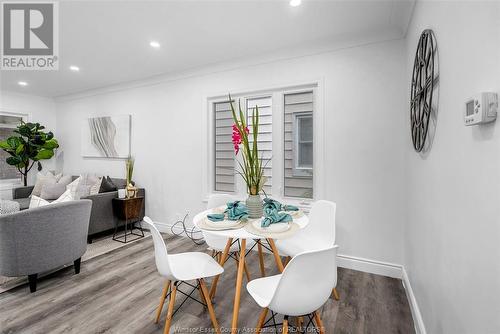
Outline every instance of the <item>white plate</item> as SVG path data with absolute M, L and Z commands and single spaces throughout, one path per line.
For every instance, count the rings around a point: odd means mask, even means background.
M 255 220 L 257 221 L 252 222 L 252 224 L 255 229 L 271 233 L 279 233 L 287 231 L 290 229 L 290 225 L 288 222 L 282 223 L 274 223 L 267 227 L 261 227 L 261 223 L 262 219 Z
M 214 222 L 210 220 L 207 218 L 205 218 L 205 222 L 207 226 L 217 227 L 224 228 L 228 228 L 233 227 L 240 224 L 240 221 L 238 220 L 234 221 L 226 220 Z

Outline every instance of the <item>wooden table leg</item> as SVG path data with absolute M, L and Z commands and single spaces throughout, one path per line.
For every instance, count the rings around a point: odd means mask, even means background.
M 267 240 L 273 252 L 276 263 L 280 272 L 283 272 L 284 268 L 281 258 L 276 247 L 273 239 L 269 238 Z
M 165 283 L 162 293 L 159 306 L 158 305 L 155 321 L 157 324 L 160 318 L 162 309 L 166 298 L 166 296 L 168 293 L 170 285 L 170 280 L 167 280 Z
M 265 277 L 265 268 L 264 263 L 263 252 L 261 242 L 261 240 L 258 240 L 257 242 L 258 250 L 259 260 L 261 275 L 263 277 Z
M 241 247 L 238 269 L 236 284 L 236 289 L 233 310 L 233 317 L 232 322 L 231 333 L 238 333 L 238 320 L 240 301 L 242 284 L 244 267 L 245 262 L 246 244 L 246 239 L 241 239 Z
M 225 262 L 226 262 L 233 239 L 229 238 L 227 242 L 224 250 L 219 263 L 223 267 Z M 210 292 L 209 294 L 211 299 L 213 298 L 216 292 L 217 285 L 220 275 L 216 275 L 214 279 L 211 286 Z

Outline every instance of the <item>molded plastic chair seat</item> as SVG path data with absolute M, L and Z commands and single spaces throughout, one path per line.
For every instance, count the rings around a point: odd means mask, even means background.
M 171 267 L 174 268 L 175 278 L 182 281 L 194 280 L 202 278 L 212 277 L 221 274 L 224 270 L 211 256 L 205 253 L 197 252 L 191 252 L 189 253 L 181 253 L 170 255 L 168 255 L 168 260 Z
M 145 224 L 149 227 L 153 240 L 155 256 L 155 261 L 159 274 L 167 279 L 166 280 L 162 293 L 156 315 L 156 324 L 160 318 L 163 305 L 167 297 L 169 297 L 169 303 L 166 320 L 165 321 L 164 334 L 169 334 L 172 319 L 174 312 L 174 305 L 179 283 L 195 280 L 197 285 L 194 289 L 199 289 L 201 300 L 196 300 L 207 307 L 214 329 L 217 334 L 221 333 L 215 314 L 208 291 L 204 282 L 204 278 L 216 276 L 222 273 L 224 270 L 212 257 L 207 254 L 199 252 L 180 253 L 171 255 L 168 252 L 165 241 L 151 219 L 147 215 L 144 219 Z M 186 294 L 187 298 L 195 298 Z M 180 308 L 184 302 L 182 302 L 179 307 Z
M 247 290 L 254 299 L 263 309 L 256 327 L 256 333 L 260 333 L 269 309 L 272 313 L 272 320 L 276 313 L 284 315 L 283 326 L 283 333 L 288 333 L 288 316 L 301 317 L 307 315 L 313 315 L 315 324 L 321 334 L 326 332 L 323 326 L 318 310 L 328 299 L 332 290 L 337 284 L 337 275 L 336 254 L 338 246 L 332 246 L 321 250 L 317 250 L 301 253 L 294 257 L 285 268 L 282 274 L 273 276 L 255 279 L 247 284 Z
M 322 242 L 322 240 L 313 239 L 310 235 L 300 235 L 300 232 L 289 238 L 280 240 L 276 240 L 275 243 L 279 251 L 280 255 L 293 257 L 301 253 L 315 249 L 323 249 L 332 246 L 331 244 L 327 244 Z
M 279 274 L 277 275 L 255 279 L 251 281 L 247 284 L 247 289 L 249 293 L 254 299 L 258 305 L 264 308 L 269 306 L 270 303 L 278 285 L 282 275 Z

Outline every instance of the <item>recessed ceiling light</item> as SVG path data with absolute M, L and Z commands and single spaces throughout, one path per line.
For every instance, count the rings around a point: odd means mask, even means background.
M 20 81 L 19 80 L 18 85 L 23 86 L 27 86 L 28 84 L 28 83 L 24 81 Z
M 291 5 L 289 6 L 296 7 L 298 6 L 301 5 L 302 1 L 300 0 L 290 0 L 289 4 Z
M 77 66 L 72 65 L 72 66 L 69 67 L 70 70 L 76 72 L 77 72 L 81 69 Z
M 160 48 L 160 43 L 156 41 L 151 41 L 150 44 L 151 47 L 156 48 Z

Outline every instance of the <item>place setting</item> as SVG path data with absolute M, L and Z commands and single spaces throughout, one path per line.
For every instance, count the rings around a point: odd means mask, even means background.
M 262 205 L 262 216 L 259 218 L 250 218 L 247 206 L 241 201 L 228 202 L 226 206 L 222 206 L 209 210 L 205 216 L 198 221 L 198 227 L 203 230 L 214 231 L 234 230 L 243 228 L 248 232 L 257 236 L 268 238 L 285 238 L 292 235 L 302 227 L 293 220 L 304 217 L 304 213 L 298 207 L 291 205 L 283 204 L 276 200 L 269 198 L 264 198 Z

